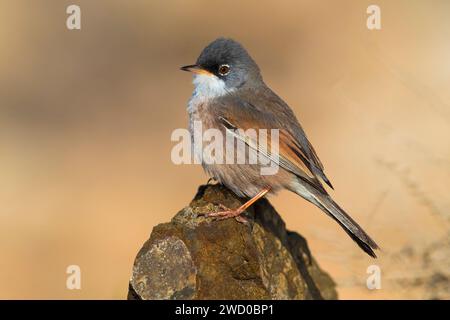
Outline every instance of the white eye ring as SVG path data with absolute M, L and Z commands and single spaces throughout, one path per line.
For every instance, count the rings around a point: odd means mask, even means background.
M 222 76 L 223 76 L 227 75 L 230 71 L 230 66 L 227 64 L 224 64 L 220 65 L 218 69 L 218 73 Z

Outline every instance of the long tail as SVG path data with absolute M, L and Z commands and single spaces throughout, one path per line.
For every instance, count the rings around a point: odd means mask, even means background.
M 375 250 L 380 248 L 363 229 L 340 207 L 328 194 L 314 190 L 309 189 L 309 194 L 305 195 L 305 189 L 301 188 L 303 192 L 297 192 L 301 190 L 296 190 L 297 193 L 309 201 L 315 204 L 336 221 L 360 248 L 369 255 L 374 258 L 376 258 Z

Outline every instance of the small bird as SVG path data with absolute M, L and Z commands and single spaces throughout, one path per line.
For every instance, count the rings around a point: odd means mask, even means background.
M 236 195 L 250 199 L 239 208 L 233 209 L 222 207 L 223 211 L 209 213 L 208 215 L 221 219 L 234 217 L 241 222 L 247 222 L 241 215 L 244 211 L 259 199 L 269 194 L 275 194 L 278 190 L 286 189 L 292 191 L 318 207 L 335 220 L 356 243 L 369 255 L 376 258 L 375 250 L 379 247 L 367 234 L 329 195 L 322 184 L 324 182 L 333 189 L 333 187 L 324 172 L 324 168 L 313 147 L 290 107 L 265 84 L 258 66 L 241 44 L 231 39 L 217 38 L 202 51 L 195 64 L 181 67 L 181 70 L 193 73 L 194 92 L 188 103 L 189 127 L 192 140 L 194 135 L 194 122 L 201 123 L 203 130 L 212 129 L 220 130 L 225 135 L 231 131 L 246 143 L 246 147 L 253 152 L 267 156 L 267 152 L 258 148 L 251 137 L 242 133 L 249 129 L 279 129 L 279 162 L 279 170 L 274 175 L 260 175 L 261 164 L 239 163 L 235 164 L 202 162 L 202 166 L 209 176 L 233 191 Z M 202 153 L 202 149 L 193 152 Z M 233 152 L 238 148 L 235 144 Z

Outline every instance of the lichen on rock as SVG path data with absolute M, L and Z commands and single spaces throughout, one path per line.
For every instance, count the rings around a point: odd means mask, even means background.
M 266 199 L 260 200 L 244 213 L 249 224 L 242 224 L 233 219 L 218 221 L 212 218 L 207 218 L 202 214 L 219 210 L 219 204 L 232 208 L 240 206 L 245 200 L 238 197 L 221 185 L 206 185 L 200 187 L 198 193 L 189 205 L 175 215 L 171 222 L 158 225 L 154 228 L 150 237 L 139 252 L 134 262 L 133 271 L 129 286 L 128 299 L 323 299 L 337 299 L 334 281 L 317 265 L 310 253 L 305 239 L 298 234 L 286 230 L 283 220 Z

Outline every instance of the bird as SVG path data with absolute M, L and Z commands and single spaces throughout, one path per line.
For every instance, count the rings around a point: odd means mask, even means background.
M 259 147 L 254 137 L 244 133 L 249 129 L 276 129 L 278 133 L 278 171 L 271 175 L 261 175 L 261 163 L 223 163 L 201 160 L 204 171 L 210 176 L 239 196 L 248 199 L 240 208 L 230 209 L 220 205 L 223 210 L 206 214 L 217 219 L 235 218 L 240 222 L 247 222 L 242 213 L 258 200 L 269 195 L 275 195 L 279 190 L 287 189 L 315 205 L 336 221 L 357 245 L 371 257 L 376 258 L 375 250 L 380 248 L 375 242 L 330 196 L 323 183 L 334 189 L 330 181 L 325 174 L 323 165 L 291 108 L 273 91 L 265 84 L 259 67 L 244 47 L 238 42 L 229 38 L 220 37 L 214 40 L 203 49 L 194 64 L 184 66 L 179 69 L 193 73 L 194 90 L 187 104 L 190 136 L 194 139 L 194 123 L 200 123 L 203 130 L 215 129 L 224 134 L 231 134 L 244 143 L 244 147 L 251 152 L 271 158 L 268 152 Z M 194 150 L 195 156 L 200 157 L 205 150 L 201 147 Z M 229 149 L 224 152 L 236 152 L 238 147 L 236 143 Z

